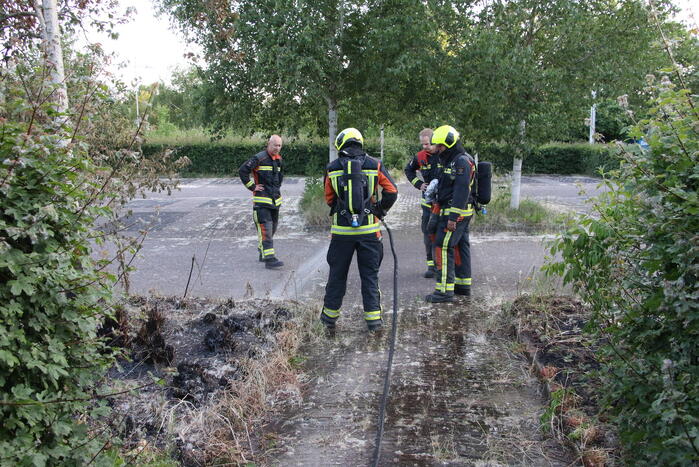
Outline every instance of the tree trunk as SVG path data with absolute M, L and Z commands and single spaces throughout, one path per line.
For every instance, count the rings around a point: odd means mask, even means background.
M 331 162 L 338 157 L 337 153 L 337 149 L 335 147 L 335 139 L 337 135 L 337 104 L 336 100 L 332 97 L 326 98 L 328 106 L 328 119 L 329 135 L 328 139 L 329 143 L 329 161 Z
M 33 0 L 33 6 L 34 10 L 39 22 L 40 28 L 41 38 L 44 43 L 47 41 L 46 30 L 46 25 L 44 20 L 42 4 L 42 0 Z
M 515 156 L 513 163 L 513 172 L 511 194 L 511 200 L 510 207 L 513 209 L 518 209 L 520 203 L 521 173 L 523 158 L 523 150 L 525 135 L 526 123 L 525 119 L 520 121 L 518 152 Z
M 56 0 L 43 0 L 41 10 L 36 12 L 43 27 L 42 36 L 44 40 L 44 47 L 46 63 L 49 68 L 50 75 L 49 79 L 51 84 L 54 89 L 53 98 L 57 111 L 64 113 L 68 111 L 68 100 L 67 89 L 65 79 L 64 66 L 61 41 L 61 37 Z M 39 6 L 38 0 L 33 3 L 36 10 Z

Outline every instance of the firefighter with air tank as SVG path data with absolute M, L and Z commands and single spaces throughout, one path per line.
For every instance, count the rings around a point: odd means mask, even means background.
M 335 328 L 346 289 L 348 271 L 355 252 L 360 276 L 365 322 L 370 332 L 382 329 L 381 293 L 379 289 L 378 274 L 383 255 L 380 227 L 380 221 L 397 199 L 397 188 L 383 164 L 370 156 L 363 149 L 363 137 L 356 128 L 348 128 L 337 134 L 335 146 L 339 152 L 337 159 L 328 164 L 324 182 L 326 203 L 331 207 L 332 224 L 331 229 L 331 240 L 327 255 L 329 273 L 320 320 L 329 330 Z
M 434 210 L 438 215 L 435 242 L 436 283 L 434 292 L 426 296 L 426 301 L 433 303 L 452 302 L 455 294 L 469 296 L 472 279 L 469 234 L 469 224 L 474 213 L 475 200 L 472 190 L 475 179 L 475 161 L 464 149 L 459 139 L 460 135 L 454 128 L 448 125 L 443 125 L 436 129 L 431 138 L 431 142 L 435 147 L 435 152 L 439 157 L 442 168 L 438 181 L 437 198 Z

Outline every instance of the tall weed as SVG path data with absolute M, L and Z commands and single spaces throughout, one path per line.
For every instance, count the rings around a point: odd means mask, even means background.
M 329 227 L 331 223 L 331 219 L 329 215 L 329 208 L 325 200 L 324 184 L 322 178 L 311 177 L 307 177 L 305 181 L 305 188 L 300 202 L 300 206 L 307 224 L 312 227 Z

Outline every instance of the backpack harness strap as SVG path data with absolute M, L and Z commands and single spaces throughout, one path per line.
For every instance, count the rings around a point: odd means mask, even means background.
M 344 217 L 352 227 L 358 227 L 362 225 L 366 216 L 371 214 L 371 199 L 375 190 L 374 174 L 370 174 L 367 172 L 375 172 L 370 170 L 364 170 L 363 167 L 365 160 L 365 156 L 353 158 L 340 157 L 340 163 L 342 167 L 341 174 L 337 179 L 336 192 L 338 196 L 338 214 Z

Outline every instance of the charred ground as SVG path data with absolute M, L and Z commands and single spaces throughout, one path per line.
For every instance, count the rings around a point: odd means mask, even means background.
M 134 461 L 147 458 L 155 451 L 183 465 L 205 465 L 218 460 L 245 462 L 253 455 L 257 442 L 252 428 L 256 418 L 265 408 L 298 402 L 299 390 L 294 370 L 289 361 L 299 341 L 306 310 L 298 303 L 289 301 L 253 300 L 183 299 L 153 296 L 149 297 L 133 297 L 121 304 L 115 316 L 101 331 L 122 354 L 108 376 L 115 390 L 138 388 L 109 399 L 112 410 L 110 425 L 112 432 L 123 440 L 125 450 L 131 453 Z

